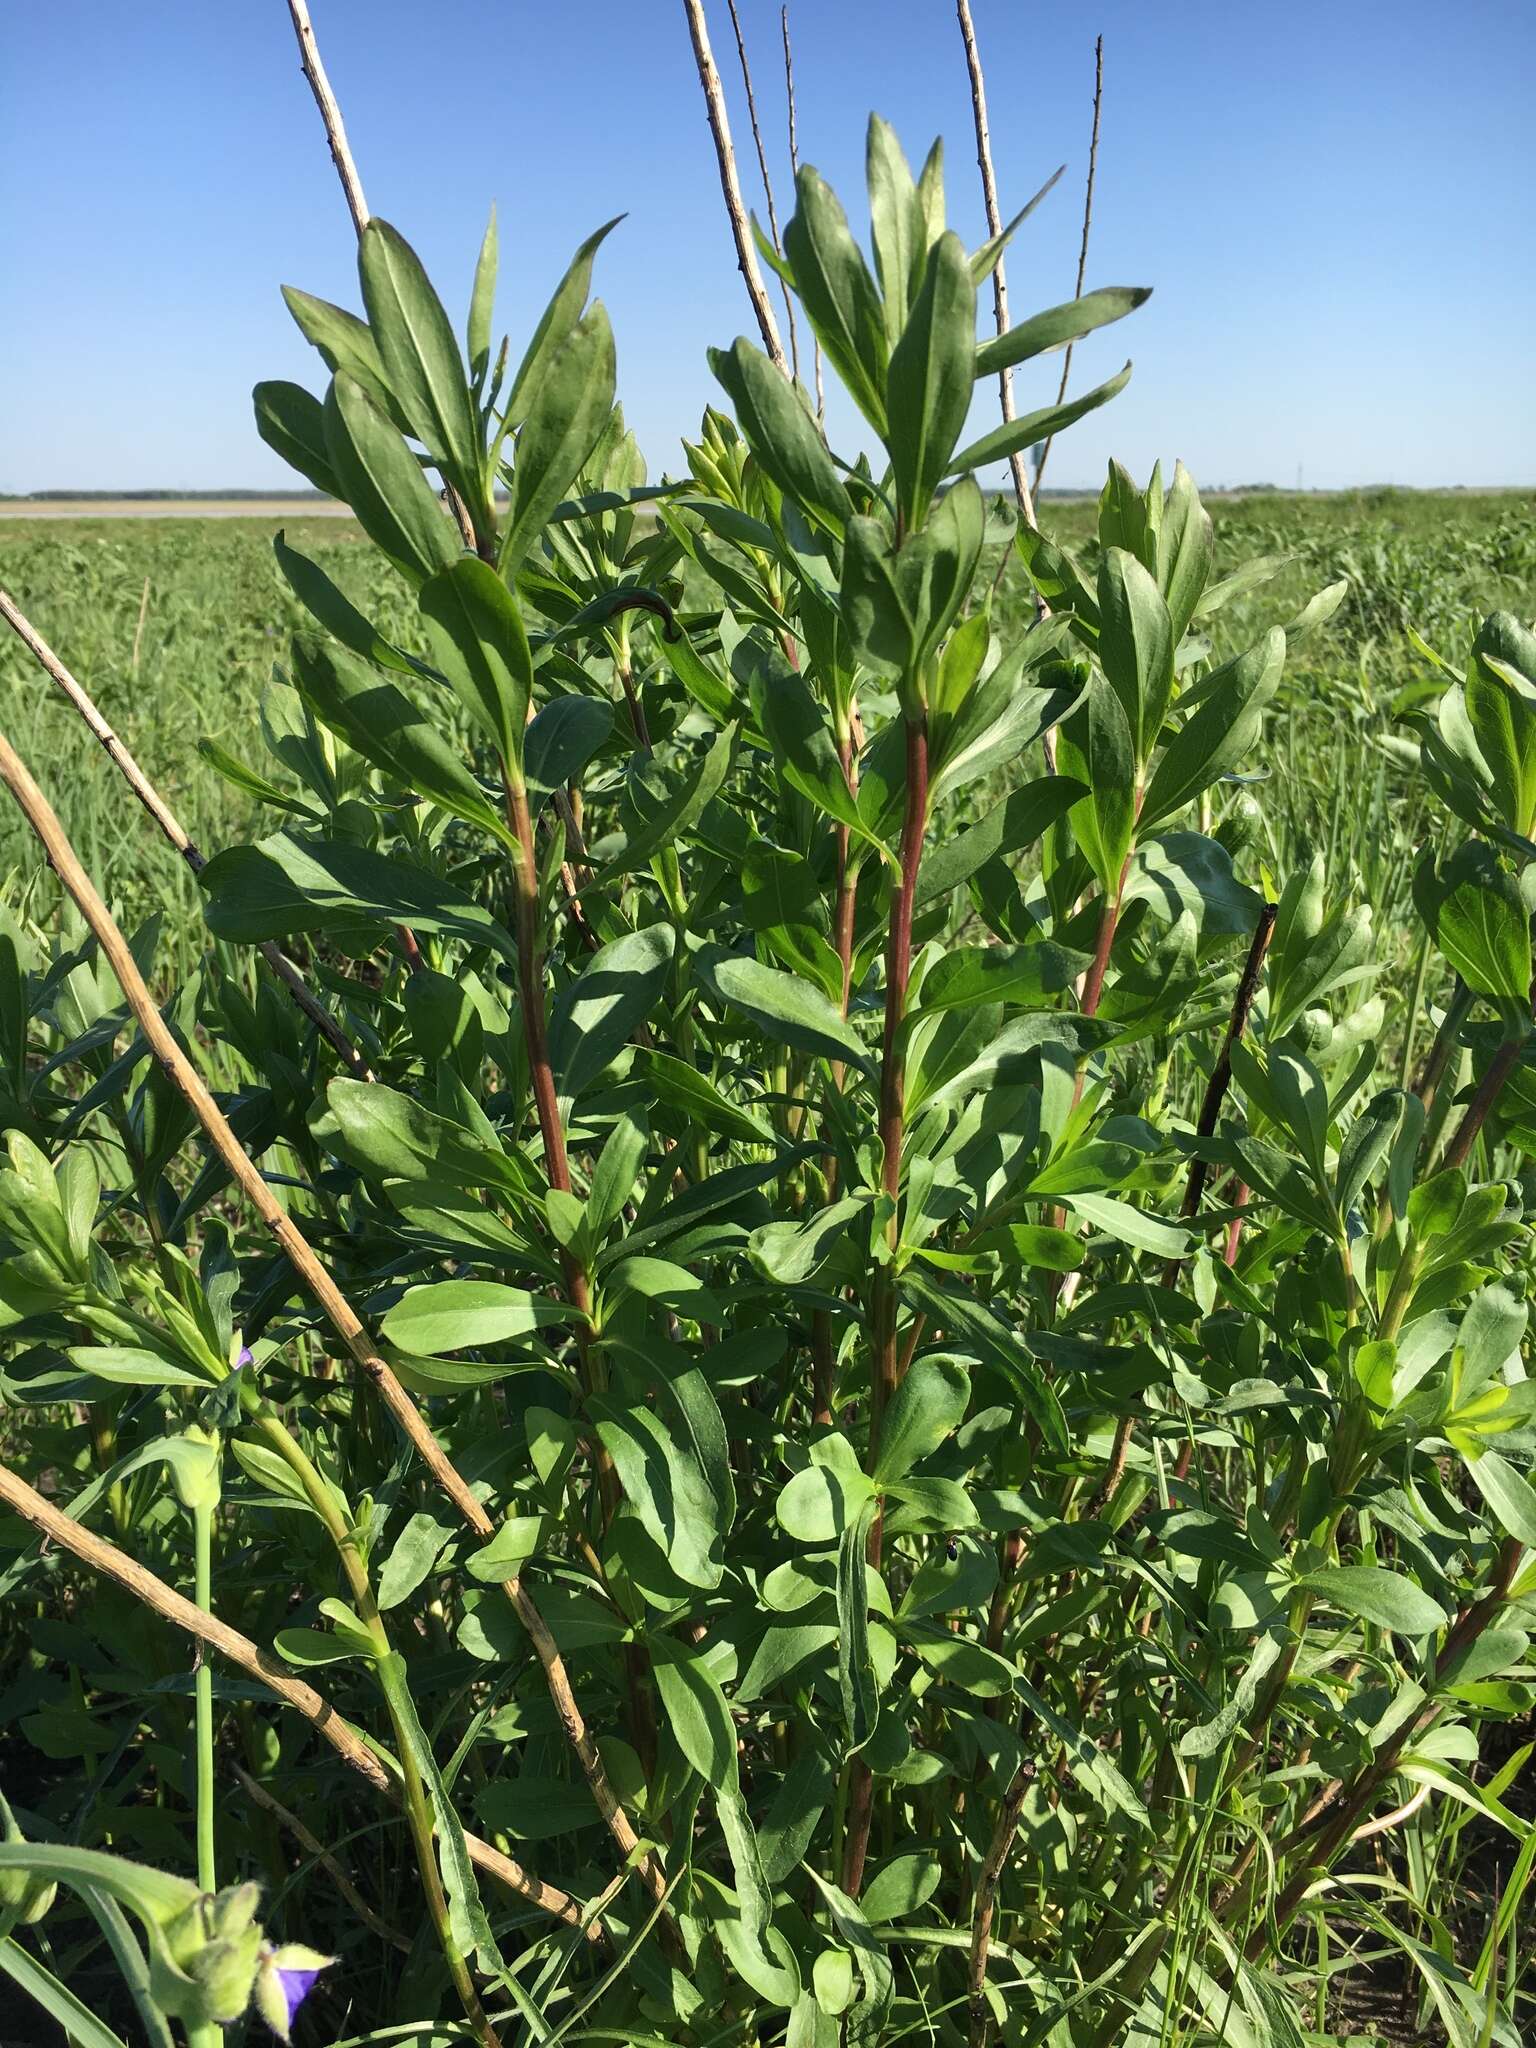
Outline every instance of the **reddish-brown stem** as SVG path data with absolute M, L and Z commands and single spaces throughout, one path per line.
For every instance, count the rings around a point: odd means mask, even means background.
M 886 1234 L 893 1260 L 900 1242 L 899 1203 L 905 1111 L 905 1082 L 902 1034 L 911 964 L 913 911 L 928 807 L 928 757 L 926 716 L 920 715 L 906 723 L 906 795 L 899 875 L 891 902 L 886 959 L 886 991 L 878 1126 L 883 1150 L 882 1188 L 893 1206 Z M 884 1411 L 899 1382 L 900 1365 L 897 1341 L 898 1301 L 893 1261 L 877 1267 L 873 1281 L 870 1437 L 870 1456 L 876 1456 Z M 856 1757 L 852 1767 L 842 1875 L 843 1890 L 856 1898 L 861 1884 L 872 1815 L 873 1784 L 868 1765 Z M 883 1549 L 883 1519 L 877 1511 L 869 1536 L 869 1563 L 879 1567 Z
M 836 885 L 833 937 L 841 968 L 841 1013 L 845 1019 L 850 1009 L 853 947 L 857 892 L 857 868 L 851 868 L 848 859 L 850 833 L 846 825 L 836 828 Z M 813 1314 L 812 1337 L 813 1373 L 813 1419 L 819 1424 L 831 1424 L 835 1371 L 835 1354 L 830 1316 L 819 1309 Z M 857 759 L 850 728 L 839 740 L 839 759 L 849 794 L 856 794 L 858 783 Z M 839 1178 L 836 1154 L 829 1150 L 822 1157 L 828 1202 L 836 1199 Z M 833 1063 L 833 1086 L 840 1090 L 845 1076 L 842 1062 Z
M 1083 984 L 1080 1008 L 1084 1016 L 1096 1016 L 1108 968 L 1129 861 L 1128 856 L 1118 885 L 1112 897 L 1106 895 L 1094 955 Z

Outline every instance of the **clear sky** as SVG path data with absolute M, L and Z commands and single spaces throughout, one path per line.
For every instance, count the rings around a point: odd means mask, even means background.
M 1094 32 L 1106 35 L 1105 107 L 1088 284 L 1151 283 L 1150 305 L 1078 351 L 1077 389 L 1136 357 L 1130 390 L 1063 440 L 1052 460 L 1058 484 L 1094 481 L 1112 452 L 1139 471 L 1178 454 L 1204 483 L 1535 483 L 1536 7 L 1528 0 L 1135 0 L 973 0 L 992 101 L 994 147 L 1005 215 L 1065 159 L 1068 174 L 1016 243 L 1008 261 L 1015 317 L 1072 295 L 1089 124 Z M 0 489 L 277 486 L 293 479 L 254 436 L 247 394 L 259 377 L 325 378 L 279 300 L 284 281 L 357 305 L 352 235 L 280 0 L 53 0 L 9 11 L 0 105 Z M 677 444 L 713 393 L 703 351 L 752 325 L 730 246 L 680 0 L 312 0 L 317 29 L 371 204 L 415 242 L 458 319 L 489 200 L 500 204 L 504 277 L 497 318 L 518 347 L 575 244 L 605 217 L 627 210 L 597 269 L 618 336 L 621 395 L 655 472 L 681 469 Z M 863 233 L 862 134 L 871 107 L 892 119 L 914 159 L 945 135 L 953 222 L 974 243 L 984 235 L 961 47 L 950 0 L 791 0 L 802 154 L 832 180 Z M 783 213 L 789 211 L 777 0 L 739 0 Z M 761 209 L 725 0 L 709 0 L 710 19 L 752 202 Z M 1057 374 L 1054 358 L 1023 379 L 1021 407 L 1046 402 Z

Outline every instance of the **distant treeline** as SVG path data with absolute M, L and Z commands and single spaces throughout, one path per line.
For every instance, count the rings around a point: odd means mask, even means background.
M 160 488 L 131 490 L 80 489 L 52 489 L 21 493 L 0 492 L 0 501 L 7 502 L 104 502 L 201 501 L 218 502 L 241 501 L 288 501 L 303 502 L 326 501 L 325 494 L 313 489 L 291 490 L 241 489 L 182 489 Z

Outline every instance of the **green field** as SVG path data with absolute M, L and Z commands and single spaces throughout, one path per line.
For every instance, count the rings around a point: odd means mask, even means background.
M 1327 627 L 1293 652 L 1282 708 L 1270 718 L 1260 765 L 1274 776 L 1264 808 L 1282 866 L 1303 841 L 1356 865 L 1390 975 L 1409 943 L 1403 908 L 1425 798 L 1375 742 L 1393 729 L 1405 693 L 1430 672 L 1407 639 L 1410 627 L 1453 657 L 1478 619 L 1495 608 L 1536 611 L 1536 493 L 1413 493 L 1386 489 L 1326 496 L 1249 495 L 1212 499 L 1219 573 L 1258 553 L 1290 557 L 1273 582 L 1224 614 L 1225 639 L 1240 646 L 1251 619 L 1285 617 L 1321 586 L 1345 578 L 1350 594 Z M 283 527 L 385 631 L 408 641 L 413 608 L 405 591 L 350 521 L 299 514 L 288 518 L 9 520 L 0 522 L 0 581 L 84 684 L 203 848 L 210 853 L 251 833 L 252 804 L 210 769 L 195 749 L 205 737 L 259 766 L 264 755 L 257 724 L 260 692 L 302 612 L 273 565 L 271 535 Z M 194 946 L 195 892 L 90 739 L 21 646 L 8 636 L 0 651 L 8 732 L 41 776 L 89 868 L 131 918 L 164 904 L 174 940 Z M 18 819 L 0 821 L 0 870 L 10 895 L 46 885 Z M 1092 534 L 1092 499 L 1048 502 L 1043 524 L 1074 547 Z M 1005 614 L 1019 585 L 1007 571 L 997 601 Z

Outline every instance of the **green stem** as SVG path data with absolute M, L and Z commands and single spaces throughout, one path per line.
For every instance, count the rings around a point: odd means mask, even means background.
M 483 2010 L 467 1961 L 457 1949 L 436 1855 L 434 1823 L 429 1800 L 413 1756 L 410 1738 L 386 1690 L 381 1687 L 391 1723 L 407 1821 L 431 1921 L 457 1996 L 483 2048 L 501 2048 L 499 2037 Z M 255 1426 L 293 1472 L 336 1549 L 357 1612 L 373 1642 L 379 1661 L 392 1655 L 392 1646 L 376 1600 L 364 1556 L 326 1481 L 295 1436 L 251 1388 L 242 1392 L 243 1405 Z
M 195 1694 L 197 1794 L 197 1862 L 199 1888 L 208 1893 L 216 1892 L 214 1732 L 211 1663 L 200 1644 L 194 1674 Z M 193 1509 L 195 1560 L 195 1603 L 203 1612 L 212 1614 L 212 1545 L 213 1511 L 210 1505 L 201 1505 Z

